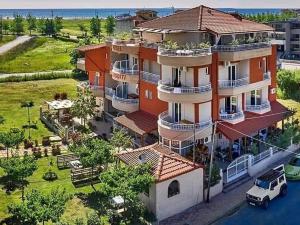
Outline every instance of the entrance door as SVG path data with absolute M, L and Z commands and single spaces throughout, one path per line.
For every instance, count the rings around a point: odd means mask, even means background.
M 173 106 L 173 114 L 174 122 L 178 123 L 179 122 L 181 121 L 181 104 L 179 103 L 174 103 Z
M 172 83 L 173 87 L 180 87 L 181 85 L 181 73 L 182 71 L 178 68 L 173 68 L 172 73 Z

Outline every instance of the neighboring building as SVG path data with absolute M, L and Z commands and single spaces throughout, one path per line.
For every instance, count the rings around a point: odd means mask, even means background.
M 144 163 L 148 163 L 152 165 L 153 169 L 153 175 L 155 178 L 155 183 L 151 185 L 148 193 L 140 194 L 147 208 L 156 215 L 158 221 L 160 221 L 175 214 L 179 213 L 203 201 L 203 168 L 199 165 L 193 163 L 176 153 L 175 153 L 156 144 L 134 150 L 121 152 L 116 155 L 123 162 L 128 165 L 135 166 Z
M 119 15 L 115 17 L 116 21 L 116 25 L 115 29 L 116 33 L 128 32 L 132 32 L 133 29 L 138 25 L 144 22 L 158 18 L 157 17 L 157 12 L 153 10 L 148 10 L 144 9 L 146 10 L 138 10 L 137 9 L 135 17 L 129 14 L 130 13 L 126 14 Z
M 292 69 L 300 69 L 300 20 L 298 19 L 294 19 L 292 20 L 286 21 L 270 22 L 269 25 L 273 27 L 275 29 L 275 33 L 273 35 L 274 38 L 273 43 L 278 45 L 277 46 L 279 62 L 281 63 L 281 68 Z
M 91 85 L 104 85 L 103 99 L 105 114 L 114 120 L 115 125 L 125 127 L 135 139 L 136 147 L 143 146 L 158 142 L 159 148 L 165 151 L 172 151 L 184 156 L 192 150 L 195 138 L 197 145 L 211 150 L 213 133 L 213 123 L 217 121 L 217 131 L 215 137 L 216 153 L 219 157 L 224 174 L 224 182 L 229 183 L 239 178 L 247 173 L 249 146 L 253 146 L 253 137 L 265 139 L 268 134 L 276 127 L 278 122 L 286 118 L 288 110 L 276 101 L 276 72 L 277 46 L 267 42 L 267 38 L 274 32 L 272 27 L 246 20 L 236 14 L 227 13 L 204 6 L 200 6 L 195 8 L 179 12 L 169 16 L 153 20 L 140 24 L 135 31 L 141 36 L 137 39 L 125 40 L 114 40 L 103 45 L 83 47 L 79 50 L 85 53 L 85 68 L 88 72 Z M 164 44 L 170 40 L 184 47 L 176 48 Z M 196 204 L 195 199 L 186 199 L 190 204 Z M 202 47 L 210 43 L 211 47 Z M 177 204 L 179 200 L 169 206 Z

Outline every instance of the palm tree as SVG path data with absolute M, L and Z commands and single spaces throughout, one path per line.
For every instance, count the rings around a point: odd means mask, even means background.
M 32 101 L 25 101 L 21 103 L 21 108 L 27 108 L 27 115 L 28 119 L 27 124 L 23 125 L 23 129 L 28 129 L 28 138 L 30 141 L 31 137 L 31 129 L 37 129 L 37 127 L 36 122 L 32 123 L 31 119 L 30 110 L 33 106 L 34 108 L 34 102 Z

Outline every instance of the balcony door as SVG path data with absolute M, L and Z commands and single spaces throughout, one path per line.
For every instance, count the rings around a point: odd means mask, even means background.
M 99 86 L 100 74 L 99 72 L 95 72 L 94 83 L 94 84 L 96 87 Z
M 262 101 L 261 98 L 262 100 L 262 90 L 255 90 L 251 91 L 251 97 L 250 101 L 251 105 L 261 105 Z
M 172 86 L 175 87 L 180 87 L 182 83 L 181 81 L 181 77 L 182 71 L 178 68 L 173 68 L 172 71 Z
M 179 103 L 173 103 L 173 110 L 172 108 L 174 121 L 175 122 L 177 123 L 181 121 L 181 104 Z
M 228 80 L 231 81 L 235 81 L 237 77 L 236 76 L 236 65 L 232 65 L 228 66 Z
M 236 96 L 232 96 L 230 97 L 226 97 L 225 100 L 225 110 L 228 114 L 237 113 L 237 98 Z

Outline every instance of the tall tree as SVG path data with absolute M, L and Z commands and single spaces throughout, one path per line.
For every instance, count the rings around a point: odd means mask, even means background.
M 23 125 L 23 129 L 27 129 L 28 131 L 28 138 L 30 141 L 31 137 L 31 129 L 37 129 L 37 127 L 36 123 L 31 120 L 31 118 L 30 109 L 34 107 L 34 102 L 32 101 L 25 101 L 21 103 L 21 107 L 27 109 L 27 124 Z
M 14 203 L 8 206 L 9 211 L 13 216 L 19 223 L 17 224 L 28 225 L 35 225 L 39 222 L 43 224 L 48 221 L 50 221 L 54 223 L 59 221 L 60 217 L 61 217 L 65 210 L 65 205 L 69 198 L 65 190 L 62 191 L 58 189 L 54 189 L 56 190 L 52 190 L 50 194 L 43 194 L 37 190 L 33 190 L 26 195 L 26 200 L 20 204 Z
M 25 156 L 22 158 L 18 156 L 13 156 L 13 157 L 6 159 L 1 159 L 0 162 L 0 167 L 3 168 L 4 172 L 5 172 L 12 183 L 20 183 L 21 185 L 22 197 L 22 201 L 24 201 L 24 196 L 25 182 L 26 178 L 32 175 L 33 173 L 37 168 L 37 164 L 34 158 L 30 156 Z
M 110 144 L 108 142 L 104 140 L 94 139 L 87 139 L 82 143 L 78 144 L 74 144 L 69 147 L 70 151 L 74 152 L 80 159 L 80 161 L 83 165 L 85 167 L 91 167 L 92 171 L 91 176 L 91 186 L 94 188 L 93 184 L 92 179 L 94 175 L 93 172 L 97 165 L 98 166 L 103 165 L 106 167 L 109 162 L 112 162 L 112 148 Z
M 83 125 L 85 127 L 88 117 L 91 117 L 95 115 L 94 108 L 95 110 L 96 104 L 96 100 L 95 96 L 92 95 L 91 91 L 87 89 L 87 90 L 84 91 L 84 94 L 82 91 L 78 91 L 77 94 L 78 97 L 75 100 L 71 110 L 72 114 L 76 117 L 80 118 Z
M 85 37 L 87 36 L 87 31 L 88 31 L 87 27 L 83 24 L 78 24 L 78 26 L 81 32 L 82 32 L 82 36 Z
M 22 34 L 24 31 L 24 19 L 21 15 L 15 14 L 11 24 L 11 31 L 14 33 L 18 35 Z
M 4 34 L 8 34 L 8 32 L 10 29 L 10 24 L 9 20 L 3 20 L 3 31 L 6 33 Z
M 106 20 L 105 27 L 106 32 L 108 35 L 112 35 L 114 33 L 115 29 L 115 18 L 112 16 L 108 16 Z
M 133 146 L 133 140 L 129 134 L 123 129 L 114 129 L 113 132 L 113 134 L 110 140 L 111 145 L 112 145 L 117 152 L 126 150 L 128 148 L 132 148 Z
M 54 31 L 53 35 L 57 35 L 57 33 L 59 33 L 63 27 L 62 21 L 62 17 L 60 17 L 56 16 L 54 19 Z
M 92 36 L 99 38 L 97 39 L 100 40 L 101 26 L 101 18 L 100 20 L 98 16 L 94 17 L 90 20 L 90 29 Z
M 37 22 L 37 27 L 38 33 L 39 31 L 42 35 L 46 34 L 46 28 L 45 19 L 44 18 L 40 18 Z
M 26 18 L 26 19 L 28 26 L 27 25 L 29 32 L 30 30 L 30 35 L 31 35 L 33 30 L 35 30 L 37 26 L 36 21 L 36 17 L 33 16 L 29 13 Z
M 154 182 L 154 178 L 151 174 L 151 166 L 147 164 L 143 164 L 135 167 L 131 166 L 117 167 L 104 172 L 100 175 L 100 179 L 102 183 L 104 190 L 111 196 L 122 196 L 124 200 L 124 214 L 122 214 L 124 224 L 136 224 L 141 216 L 143 212 L 141 203 L 139 199 L 139 194 L 144 192 L 148 192 L 151 184 Z
M 12 148 L 17 147 L 24 139 L 24 131 L 21 130 L 17 128 L 12 128 L 7 132 L 0 132 L 0 143 L 4 145 L 6 149 L 7 153 L 7 159 L 9 156 L 9 149 Z

